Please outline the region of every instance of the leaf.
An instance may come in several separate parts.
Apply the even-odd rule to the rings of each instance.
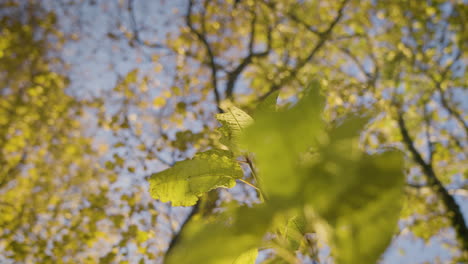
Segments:
[[[308,90],[300,101],[291,109],[273,114],[269,113],[261,113],[258,117],[253,125],[246,129],[246,133],[242,140],[249,150],[255,153],[257,166],[259,171],[262,175],[260,185],[270,199],[274,196],[285,198],[290,196],[297,191],[300,185],[300,175],[297,170],[299,163],[300,155],[305,152],[313,145],[320,141],[323,133],[324,124],[321,118],[321,113],[324,99],[320,96],[318,86],[315,85]]]
[[[277,101],[279,94],[280,91],[278,90],[272,93],[262,101],[258,104],[255,110],[255,117],[260,114],[263,113],[272,113],[276,112],[277,105]]]
[[[149,180],[150,186],[150,192],[153,198],[161,200],[163,202],[171,202],[173,206],[193,206],[201,195],[213,189],[222,187],[225,188],[231,188],[235,186],[235,180],[243,177],[243,173],[241,168],[238,163],[234,160],[230,152],[223,150],[216,149],[203,152],[196,155],[193,159],[177,162],[173,167],[158,173],[152,175]]]
[[[157,108],[163,107],[166,103],[166,99],[163,97],[156,97],[153,101],[153,106]]]
[[[326,189],[316,184],[330,177],[330,173],[317,175],[318,168],[313,168],[315,176],[310,178],[307,187],[309,194],[307,195],[308,203],[315,209],[313,213],[317,213],[319,220],[315,222],[316,230],[327,238],[331,245],[337,263],[349,264],[360,263],[375,263],[389,244],[393,234],[396,230],[401,208],[401,201],[404,182],[401,154],[389,152],[378,155],[365,155],[356,161],[357,167],[340,176],[336,176],[334,181],[330,183]],[[346,189],[337,187],[345,180]],[[325,200],[329,201],[326,206],[322,206]]]
[[[318,150],[320,157],[319,161],[309,165],[308,172],[309,177],[302,183],[305,205],[309,213],[309,220],[314,219],[313,224],[317,231],[329,241],[337,263],[347,264],[362,263],[375,263],[391,241],[393,233],[396,229],[401,209],[402,195],[404,179],[401,154],[394,152],[387,152],[375,155],[368,155],[359,148],[359,133],[368,119],[364,118],[349,118],[344,124],[328,130],[329,141],[319,146]]]
[[[317,86],[311,89],[294,107],[286,111],[273,114],[260,114],[254,125],[248,128],[243,139],[250,150],[254,152],[261,181],[260,187],[264,188],[270,203],[274,204],[278,214],[283,209],[304,207],[306,214],[306,225],[312,226],[329,241],[337,262],[343,264],[366,263],[375,263],[389,243],[397,224],[401,207],[402,188],[404,182],[401,155],[390,152],[373,156],[368,155],[359,148],[360,132],[369,119],[365,118],[351,118],[339,126],[326,127],[321,118],[323,100],[319,95]]]
[[[239,152],[239,139],[244,130],[253,123],[253,119],[247,113],[236,107],[232,106],[227,108],[225,113],[216,115],[216,119],[222,124],[222,127],[218,128],[218,131],[221,135],[220,142],[231,150],[233,153],[238,154]]]
[[[261,244],[262,239],[270,224],[272,217],[272,207],[259,206],[255,208],[243,207],[238,208],[233,211],[228,211],[216,217],[217,221],[209,223],[200,219],[191,221],[184,229],[180,240],[167,258],[166,264],[191,263],[218,264],[244,264],[255,263],[257,252],[256,248]]]
[[[297,257],[298,250],[303,247],[308,247],[311,245],[307,245],[307,239],[305,239],[306,230],[305,219],[301,213],[296,210],[289,211],[278,210],[276,213],[276,219],[275,224],[272,229],[274,230],[274,239],[269,244],[276,254],[270,257],[265,263],[278,264],[282,264],[299,263]]]
[[[291,218],[290,218],[287,223],[284,227],[281,233],[283,239],[285,239],[287,244],[287,247],[292,251],[298,250],[303,239],[305,231],[305,219],[301,216],[295,216]]]
[[[255,264],[258,254],[258,249],[255,248],[245,252],[242,254],[237,258],[235,260],[232,264]]]

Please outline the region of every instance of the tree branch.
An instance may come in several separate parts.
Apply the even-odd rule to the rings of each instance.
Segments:
[[[426,143],[428,150],[428,163],[431,167],[432,165],[434,152],[434,150],[435,152],[433,143],[431,139],[430,131],[431,123],[431,119],[430,119],[426,103],[423,106],[423,116],[425,124],[425,131]]]
[[[196,35],[198,39],[202,42],[207,52],[209,63],[209,67],[211,71],[211,82],[217,106],[219,111],[220,100],[221,101],[220,95],[217,86],[217,70],[214,53],[208,41],[204,35],[195,28],[192,22],[192,11],[194,2],[193,0],[189,0],[189,2],[186,17],[185,16],[186,23],[192,33]],[[205,22],[204,20],[205,14],[203,11],[202,21],[201,21],[203,29]],[[207,1],[204,2],[207,3]]]
[[[319,39],[317,43],[308,55],[303,59],[298,62],[294,68],[290,71],[289,75],[282,79],[281,79],[279,83],[273,85],[268,92],[263,95],[259,97],[259,101],[262,101],[272,93],[280,89],[283,85],[287,83],[296,77],[297,73],[310,61],[311,61],[316,54],[324,45],[329,38],[333,30],[338,23],[342,19],[344,8],[345,10],[346,5],[349,0],[343,0],[341,3],[336,16],[329,25],[325,31],[319,32],[312,31],[307,27],[309,31],[319,36]]]
[[[272,35],[271,37],[272,29],[270,28],[268,29],[267,34],[267,47],[265,51],[259,52],[254,52],[255,38],[256,31],[255,33],[256,15],[254,10],[253,13],[253,17],[251,23],[251,30],[249,39],[248,50],[248,55],[242,59],[240,63],[234,70],[227,73],[228,79],[226,86],[226,97],[232,100],[236,81],[244,69],[252,62],[254,58],[258,58],[267,56],[271,50]]]
[[[439,197],[442,201],[447,211],[449,211],[448,216],[455,230],[457,239],[462,248],[463,254],[466,259],[468,256],[468,229],[465,222],[464,217],[459,206],[437,177],[431,164],[426,163],[414,145],[414,143],[408,132],[401,109],[399,109],[397,121],[399,126],[399,129],[403,139],[403,142],[412,155],[413,159],[420,167],[426,177],[427,182],[431,188]]]
[[[411,193],[413,193],[415,191],[425,193],[432,192],[432,190],[430,186],[424,185],[408,183],[406,187],[406,190]],[[468,197],[468,187],[466,186],[461,186],[463,187],[453,188],[447,189],[448,193],[452,195],[456,195]]]
[[[450,104],[444,92],[441,87],[441,82],[437,81],[434,80],[435,84],[435,86],[440,95],[442,106],[448,111],[451,116],[453,116],[464,129],[465,131],[465,135],[468,139],[468,125],[460,114],[450,106]]]
[[[133,40],[135,40],[138,44],[146,46],[152,48],[165,48],[165,46],[159,43],[151,43],[147,41],[142,41],[140,37],[139,31],[137,25],[136,18],[134,10],[134,0],[129,0],[128,3],[128,9],[130,17],[130,21],[133,33]]]

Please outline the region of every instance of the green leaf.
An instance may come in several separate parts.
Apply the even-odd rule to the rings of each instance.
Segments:
[[[284,264],[297,263],[296,255],[298,250],[299,250],[303,247],[309,247],[304,235],[307,233],[306,228],[306,224],[304,216],[299,210],[280,210],[275,211],[276,215],[274,224],[272,228],[274,235],[273,241],[269,244],[277,255],[273,256],[264,263]]]
[[[306,169],[308,176],[302,184],[304,188],[301,192],[304,196],[303,200],[307,209],[308,218],[317,231],[329,241],[337,263],[342,264],[367,263],[375,263],[389,244],[393,234],[397,227],[401,206],[404,181],[401,153],[389,152],[373,155],[368,155],[359,148],[359,133],[368,119],[362,118],[349,118],[344,124],[327,130],[328,140],[320,144],[317,149],[319,156],[314,162],[308,164]]]
[[[397,224],[401,207],[401,201],[404,182],[401,154],[392,152],[388,152],[377,155],[364,155],[356,161],[357,167],[348,170],[345,174],[335,175],[325,172],[326,168],[312,167],[310,173],[314,175],[305,186],[310,191],[306,195],[311,215],[315,215],[318,219],[315,223],[316,230],[327,238],[331,245],[337,263],[347,264],[362,263],[375,263],[389,244],[393,234],[397,229]],[[331,178],[326,187],[321,183]],[[342,184],[346,188],[340,188]]]
[[[305,207],[307,225],[313,227],[329,241],[337,262],[343,264],[366,263],[375,263],[388,245],[395,230],[401,207],[402,188],[404,181],[401,154],[390,152],[373,156],[367,155],[359,146],[360,132],[369,119],[365,118],[351,118],[339,126],[326,126],[321,118],[322,100],[318,93],[318,87],[313,87],[294,107],[286,111],[273,114],[260,114],[253,126],[249,127],[243,139],[250,150],[254,152],[262,187],[269,198],[269,202],[274,204],[279,214],[282,209]]]
[[[233,211],[229,211],[217,216],[215,222],[207,223],[202,219],[193,220],[184,228],[181,239],[167,258],[165,263],[169,264],[190,263],[219,264],[244,264],[255,263],[255,260],[257,252],[256,248],[261,244],[262,239],[270,224],[272,217],[272,209],[264,206],[259,206],[255,208],[241,207]]]
[[[216,149],[197,154],[193,159],[178,162],[172,167],[159,173],[153,174],[149,180],[150,186],[150,192],[153,198],[161,200],[163,202],[171,202],[173,206],[193,206],[201,195],[213,189],[221,187],[226,188],[231,188],[235,186],[235,180],[243,177],[243,171],[230,152],[223,150]]]
[[[252,249],[242,254],[237,258],[235,260],[232,264],[255,264],[258,254],[258,249],[254,248],[256,249]]]
[[[272,198],[275,196],[284,198],[289,197],[297,191],[300,185],[300,174],[298,174],[298,162],[302,154],[323,137],[323,130],[324,124],[321,118],[321,113],[324,100],[320,95],[318,85],[308,90],[301,100],[292,108],[283,112],[273,113],[260,113],[254,124],[247,129],[243,141],[250,151],[255,153],[257,167],[262,176],[260,185],[268,196]]]
[[[279,94],[279,90],[276,91],[272,93],[262,101],[258,104],[255,110],[255,117],[260,114],[263,113],[272,113],[276,112],[277,108],[277,101]]]
[[[305,231],[305,219],[301,216],[296,216],[291,218],[290,218],[287,223],[284,227],[281,233],[282,237],[286,240],[287,245],[287,249],[288,248],[292,251],[298,250],[302,241],[304,237]]]
[[[239,139],[244,130],[253,123],[253,118],[237,107],[231,106],[225,110],[225,113],[219,114],[216,115],[216,119],[222,124],[222,127],[218,128],[218,132],[221,134],[220,143],[221,143],[230,149],[233,153],[237,154],[240,152],[239,147]]]

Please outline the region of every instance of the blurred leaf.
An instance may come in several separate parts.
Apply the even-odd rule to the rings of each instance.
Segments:
[[[299,156],[320,140],[320,134],[324,125],[321,116],[323,101],[319,93],[318,86],[314,86],[308,90],[303,99],[294,107],[283,112],[279,112],[274,114],[264,113],[260,114],[254,124],[246,130],[243,140],[250,151],[255,152],[257,168],[262,175],[260,184],[268,196],[289,197],[298,190],[301,177],[297,170],[298,166]]]
[[[156,97],[153,101],[153,106],[157,108],[163,107],[166,103],[166,98],[162,97]]]
[[[256,248],[260,245],[263,236],[270,224],[272,213],[272,209],[264,206],[260,206],[255,208],[242,207],[226,212],[221,215],[217,216],[215,222],[207,223],[202,220],[194,220],[183,230],[182,239],[176,246],[167,259],[167,264],[184,263],[228,264],[236,263],[243,264],[255,263],[255,258],[257,254]]]
[[[264,112],[268,113],[272,113],[276,112],[277,108],[277,101],[279,94],[280,91],[279,90],[272,93],[266,98],[258,104],[255,110],[255,119],[260,113],[264,113]]]
[[[299,249],[305,233],[305,225],[306,223],[304,218],[300,216],[295,216],[291,218],[290,218],[287,223],[281,231],[281,233],[282,237],[286,240],[288,249],[293,252]]]
[[[401,154],[389,152],[377,155],[364,155],[356,162],[358,167],[348,169],[346,173],[335,174],[326,172],[326,168],[311,167],[311,176],[307,186],[309,191],[306,195],[307,203],[311,206],[309,214],[319,218],[315,223],[316,230],[327,238],[331,244],[337,263],[349,264],[360,263],[375,263],[389,244],[394,233],[397,229],[397,224],[402,204],[402,193],[404,182]],[[325,187],[322,182],[329,182]]]
[[[235,264],[255,264],[258,254],[258,250],[256,249],[252,249],[240,255],[240,256],[236,258],[234,262],[231,263]]]
[[[365,154],[359,147],[360,132],[368,118],[348,118],[342,125],[327,127],[321,119],[322,100],[316,85],[291,109],[271,115],[260,115],[253,126],[249,127],[244,138],[250,150],[254,151],[261,179],[261,185],[275,208],[305,206],[307,225],[312,226],[324,237],[328,239],[337,263],[347,264],[362,263],[374,263],[388,245],[395,230],[401,208],[402,191],[404,180],[401,155],[397,153],[388,153],[372,156]]]

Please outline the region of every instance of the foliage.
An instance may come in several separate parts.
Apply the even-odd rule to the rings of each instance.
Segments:
[[[87,103],[70,96],[66,90],[70,80],[58,69],[63,69],[64,65],[57,53],[64,40],[56,29],[56,15],[44,9],[38,2],[18,3],[8,1],[0,3],[0,30],[0,215],[0,263],[71,263],[91,261],[97,262],[100,257],[88,250],[96,247],[101,238],[105,238],[120,227],[102,224],[110,216],[106,210],[114,204],[107,197],[109,186],[107,177],[111,174],[96,163],[96,153],[99,149],[90,137],[84,136],[85,127],[82,122],[84,107]]]
[[[468,258],[468,229],[466,223],[468,128],[466,94],[467,6],[464,0],[381,1],[335,0],[326,1],[264,0],[97,1],[91,0],[0,0],[0,221],[0,263],[159,263],[164,260],[184,263],[185,258],[246,262],[256,255],[266,263],[330,262],[326,245],[331,246],[336,261],[351,262],[354,258],[374,260],[387,244],[399,205],[393,202],[385,213],[377,208],[396,195],[400,183],[385,178],[365,178],[358,170],[373,170],[389,164],[395,148],[405,154],[405,175],[403,205],[393,242],[379,262],[438,262],[465,263]],[[191,177],[196,170],[173,177],[187,181],[165,181],[176,171],[204,164],[223,156],[224,162],[208,167],[209,177]],[[356,248],[364,234],[381,225],[386,227],[367,253]],[[319,80],[324,102],[316,94],[308,98],[303,88],[312,80]],[[176,203],[165,203],[151,199],[147,179],[157,197],[182,198]],[[339,226],[347,225],[357,230],[352,240]],[[409,240],[424,244],[421,248],[403,246]],[[212,256],[204,256],[205,244],[211,244]],[[389,224],[374,221],[374,215],[384,218]],[[218,153],[205,159],[196,153]],[[188,185],[190,179],[198,179],[202,184]],[[220,230],[217,237],[208,229]],[[396,187],[382,189],[381,183]],[[192,204],[192,208],[172,207]],[[195,245],[196,251],[183,252]],[[320,165],[314,160],[329,161]]]
[[[305,216],[305,225],[319,233],[331,243],[337,263],[374,263],[389,243],[399,217],[403,184],[402,161],[398,154],[389,152],[376,155],[368,155],[358,149],[358,137],[365,120],[350,120],[339,126],[327,129],[320,117],[323,102],[318,93],[318,87],[314,87],[293,108],[277,113],[261,113],[252,126],[246,125],[244,120],[252,120],[247,114],[236,108],[234,115],[232,110],[218,117],[227,131],[238,136],[253,154],[258,165],[258,188],[266,197],[265,205],[225,212],[212,223],[191,223],[183,230],[182,240],[168,257],[167,263],[178,263],[185,261],[192,263],[233,263],[243,252],[253,250],[261,245],[261,241],[273,219],[291,210],[297,210]],[[193,190],[204,189],[208,181],[216,187],[219,180],[214,178],[201,182],[197,179],[198,171],[207,171],[216,173],[216,167],[224,163],[225,157],[214,157],[206,163],[197,163],[189,167],[178,166],[154,175],[151,191],[155,197],[177,204],[193,205],[192,193],[173,191],[155,194],[158,190],[154,184],[154,180],[169,183],[183,173],[184,186],[191,186]],[[253,259],[244,263],[256,263]],[[290,243],[299,244],[301,239]],[[231,162],[237,162],[234,155]],[[234,174],[231,178],[239,178]]]

